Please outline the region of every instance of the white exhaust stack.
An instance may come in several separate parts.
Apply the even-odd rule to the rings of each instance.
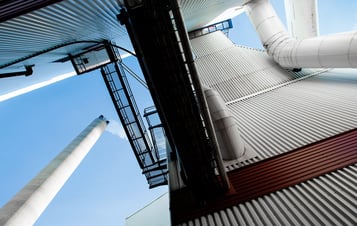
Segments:
[[[108,123],[104,117],[102,116],[96,119],[84,130],[54,159],[35,177],[4,206],[0,210],[0,226],[28,226],[33,225],[74,171],[104,131]]]
[[[301,40],[294,39],[289,36],[280,20],[268,0],[253,0],[245,2],[245,9],[259,36],[263,45],[266,49],[269,55],[273,57],[273,59],[283,67],[288,68],[357,68],[357,31],[350,32],[312,38],[308,38]]]

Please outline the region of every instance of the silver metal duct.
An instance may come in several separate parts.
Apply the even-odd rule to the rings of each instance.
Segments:
[[[275,61],[283,67],[290,68],[357,68],[357,31],[342,33],[299,40],[294,39],[289,36],[280,20],[268,0],[253,0],[245,3],[245,9],[259,36],[263,45],[266,49],[269,55],[273,57]]]
[[[45,209],[75,170],[80,163],[84,158],[91,148],[96,142],[103,132],[108,122],[103,116],[96,119],[84,130],[54,159],[35,177],[4,206],[0,210],[0,225],[5,226],[13,226],[18,225],[25,226],[29,226],[34,224]]]

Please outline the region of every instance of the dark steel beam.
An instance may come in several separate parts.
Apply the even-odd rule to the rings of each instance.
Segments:
[[[127,3],[127,11],[123,10],[118,17],[122,24],[125,24],[132,42],[152,96],[163,124],[166,133],[172,147],[175,147],[179,155],[185,173],[187,177],[188,185],[194,191],[196,198],[203,200],[217,195],[225,191],[228,185],[224,183],[224,175],[217,176],[215,171],[219,166],[219,158],[215,138],[212,134],[209,127],[211,123],[206,111],[204,99],[192,58],[188,57],[191,53],[188,43],[188,39],[182,24],[182,20],[178,19],[177,7],[168,0],[147,0],[136,6],[132,6]]]
[[[32,67],[35,65],[26,65],[25,67],[25,71],[12,72],[8,73],[2,73],[0,74],[0,78],[4,78],[20,76],[29,76],[33,74],[33,72]]]

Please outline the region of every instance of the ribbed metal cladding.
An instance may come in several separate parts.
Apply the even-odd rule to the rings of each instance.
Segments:
[[[0,2],[0,23],[9,19],[14,18],[18,16],[35,10],[46,6],[57,2],[62,1],[63,0],[34,0],[30,1],[16,0],[4,0]]]
[[[81,40],[100,40],[104,39],[113,41],[122,46],[131,49],[131,43],[127,34],[125,27],[120,25],[116,18],[122,4],[121,0],[93,0],[89,1],[67,0],[56,0],[55,2],[44,0],[37,0],[33,1],[22,1],[21,5],[17,5],[9,11],[5,6],[1,9],[11,16],[13,14],[18,16],[0,23],[0,66],[15,60],[52,47],[64,43]],[[228,8],[241,5],[241,1],[233,0],[226,1],[204,0],[184,0],[179,3],[181,3],[184,17],[187,23],[187,29],[191,30],[195,28],[206,24]],[[46,57],[32,59],[25,64],[41,64],[50,62],[56,58],[60,58],[69,53],[75,52],[81,49],[79,46],[71,45],[59,51],[52,52],[46,55],[52,58],[46,61]],[[5,1],[8,3],[18,3],[18,0]],[[200,12],[198,17],[197,11]],[[6,15],[3,15],[5,20]]]
[[[288,79],[277,79],[279,73],[290,74],[283,71],[273,64],[270,68],[274,73],[265,73],[263,65],[267,65],[267,57],[252,49],[237,47],[228,47],[226,39],[221,42],[209,35],[191,41],[197,57],[196,61],[203,83],[216,88],[229,104],[228,106],[234,114],[243,138],[258,154],[258,158],[244,163],[237,163],[227,167],[228,171],[263,160],[350,130],[357,128],[357,70],[333,70],[300,80],[306,74],[298,75],[293,75]],[[357,182],[357,163],[336,171],[326,174],[278,191],[193,219],[180,225],[297,225],[356,225],[357,196],[356,192]],[[247,76],[238,83],[230,87],[225,84],[243,75],[259,74],[259,70],[269,81],[274,81],[266,88],[262,79],[251,79]],[[210,63],[219,69],[208,69]],[[248,93],[253,94],[248,98],[244,99]],[[260,81],[263,86],[259,86]]]
[[[115,16],[119,13],[120,8],[119,3],[115,0],[109,0],[105,1],[97,0],[87,1],[65,0],[15,18],[4,22],[0,24],[0,65],[4,64],[39,51],[64,43],[72,41],[85,40],[120,40],[116,43],[129,48],[130,42],[124,27],[120,25]],[[53,54],[60,58],[67,53],[73,53],[79,46],[73,45],[62,49]],[[38,63],[44,63],[42,58]]]
[[[183,13],[183,16],[185,20],[185,24],[189,32],[196,29],[207,25],[215,18],[222,14],[226,10],[233,7],[239,7],[243,4],[243,0],[181,0],[177,1],[180,3]]]
[[[336,71],[330,71],[272,91],[228,106],[231,110],[238,124],[244,140],[257,152],[259,157],[263,159],[295,149],[302,146],[352,129],[357,127],[357,77],[351,73],[350,77]]]
[[[225,102],[229,102],[237,99],[260,91],[313,73],[315,71],[309,70],[304,70],[298,73],[294,73],[276,66],[276,64],[265,52],[249,48],[236,46],[221,32],[214,32],[191,40],[193,51],[197,58],[196,63],[203,84],[207,85],[216,90],[220,93]]]
[[[357,224],[356,213],[357,206],[356,202],[357,198],[356,192],[357,180],[357,164],[342,169],[299,184],[261,197],[256,199],[227,208],[189,221],[181,224],[181,226],[204,226],[227,225],[309,225],[345,225],[351,226]]]
[[[276,64],[263,52],[252,49],[236,46],[220,32],[216,32],[191,40],[193,50],[197,57],[196,63],[202,83],[208,85],[217,90],[226,102],[231,102],[228,106],[236,119],[243,138],[258,154],[258,158],[254,159],[243,164],[247,164],[283,153],[320,140],[357,127],[357,83],[356,70],[351,70],[347,73],[343,70],[334,70],[320,74],[295,82],[303,77],[314,73],[314,71],[304,70],[299,73],[293,73],[282,69]],[[236,163],[226,168],[230,170],[240,167],[242,163]],[[254,97],[235,102],[239,98],[260,93]],[[268,92],[258,93],[267,89],[273,89]]]
[[[228,175],[233,188],[233,191],[225,196],[207,203],[203,208],[190,211],[188,207],[173,213],[178,213],[177,218],[189,219],[194,217],[212,213],[218,210],[237,205],[246,201],[250,201],[271,193],[272,194],[284,188],[290,187],[314,178],[334,171],[357,163],[357,129],[329,138],[293,151],[288,153],[270,158],[258,163],[230,172]],[[353,218],[340,219],[342,217],[334,216],[334,221],[342,224],[346,222],[353,224],[356,220]],[[346,215],[350,214],[350,211],[346,211]]]

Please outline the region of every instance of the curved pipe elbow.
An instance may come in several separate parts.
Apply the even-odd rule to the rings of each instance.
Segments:
[[[261,41],[267,52],[280,66],[287,68],[357,68],[357,31],[317,37],[302,39],[304,40],[297,40],[289,36],[280,20],[268,0],[253,0],[245,4],[245,9],[259,36]]]

